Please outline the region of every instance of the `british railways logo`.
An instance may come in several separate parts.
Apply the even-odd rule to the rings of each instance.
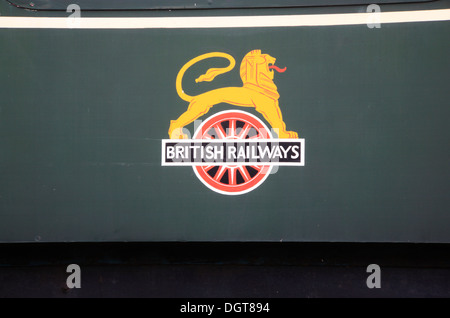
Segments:
[[[274,65],[276,59],[267,54],[261,54],[261,50],[253,50],[243,58],[240,68],[240,73],[243,83],[243,87],[227,87],[214,90],[195,96],[189,96],[182,90],[182,78],[187,69],[199,61],[213,57],[220,57],[228,59],[230,63],[227,68],[211,68],[195,82],[212,81],[216,76],[234,69],[235,59],[226,53],[216,52],[204,54],[191,60],[182,67],[177,76],[176,87],[179,96],[189,103],[188,109],[176,120],[171,121],[169,129],[169,139],[162,140],[162,166],[192,166],[199,180],[213,191],[228,195],[236,195],[250,192],[264,182],[275,166],[303,166],[305,159],[305,140],[298,138],[297,132],[287,131],[278,102],[279,94],[273,81],[274,75],[273,69],[281,73],[287,69],[281,69]],[[210,108],[219,103],[224,103],[244,107],[254,107],[267,121],[272,126],[270,130],[258,117],[247,112],[236,110],[231,110],[220,112],[208,118],[196,129],[192,139],[188,139],[188,135],[184,127],[208,112]]]

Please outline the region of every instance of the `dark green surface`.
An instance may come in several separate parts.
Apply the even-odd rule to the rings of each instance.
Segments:
[[[450,22],[381,25],[382,29],[370,29],[365,26],[196,30],[0,30],[0,241],[145,241],[149,240],[308,241],[450,242],[449,140]],[[233,55],[238,63],[251,49],[259,49],[277,58],[277,65],[289,69],[283,74],[276,74],[275,82],[281,95],[280,103],[288,129],[298,131],[306,141],[306,167],[282,167],[256,190],[241,196],[224,196],[207,189],[196,177],[190,167],[161,167],[161,139],[166,138],[170,120],[181,114],[188,106],[175,92],[175,78],[178,71],[189,59],[207,52],[220,51]],[[224,61],[212,59],[196,66],[187,73],[183,84],[186,91],[194,95],[218,87],[241,85],[237,68],[211,82],[194,85],[193,80],[210,66],[226,65]],[[222,104],[208,114],[236,107]]]

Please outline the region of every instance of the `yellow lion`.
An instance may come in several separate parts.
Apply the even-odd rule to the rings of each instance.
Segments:
[[[214,52],[201,55],[191,60],[182,67],[179,72],[176,79],[176,89],[179,96],[184,100],[190,103],[187,110],[176,120],[171,120],[170,127],[168,132],[171,139],[186,139],[187,135],[183,134],[182,128],[208,112],[211,107],[220,103],[226,103],[238,106],[247,107],[255,107],[256,111],[262,114],[264,117],[274,129],[278,129],[278,134],[279,138],[298,138],[298,133],[291,131],[286,131],[286,126],[282,119],[282,115],[279,105],[278,100],[280,96],[273,81],[274,75],[272,68],[281,72],[285,71],[274,66],[276,59],[267,54],[261,54],[261,50],[254,50],[245,55],[241,63],[240,70],[240,76],[243,82],[243,87],[228,87],[212,90],[196,96],[190,96],[185,93],[182,88],[182,79],[187,69],[196,63],[207,58],[220,57],[228,59],[230,63],[226,68],[214,68],[210,69],[203,75],[196,79],[196,82],[211,81],[218,75],[231,71],[235,65],[235,60],[231,55],[219,52]]]

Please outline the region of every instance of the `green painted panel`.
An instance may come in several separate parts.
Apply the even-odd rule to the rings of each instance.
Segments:
[[[0,241],[237,241],[450,242],[449,151],[450,49],[450,21],[382,25],[381,29],[370,29],[365,26],[218,29],[70,30],[0,29]],[[192,58],[208,52],[225,52],[235,57],[238,67],[208,83],[195,83],[194,79],[211,67],[225,67],[227,62],[216,57],[197,64],[188,71],[183,82],[184,90],[192,95],[227,86],[241,86],[239,64],[244,55],[255,48],[277,58],[276,65],[288,68],[285,73],[275,75],[281,109],[288,129],[297,131],[306,144],[306,165],[302,167],[281,167],[253,192],[238,196],[226,196],[211,191],[198,180],[191,167],[161,167],[161,140],[168,138],[169,123],[187,109],[188,104],[177,96],[175,80],[179,69]],[[253,108],[241,108],[223,103],[214,107],[202,118],[229,109],[245,110],[264,120]],[[2,3],[0,12],[13,10]]]

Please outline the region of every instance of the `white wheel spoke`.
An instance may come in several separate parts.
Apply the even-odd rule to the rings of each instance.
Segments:
[[[246,182],[250,180],[251,180],[250,174],[249,173],[246,167],[244,166],[239,166],[238,168],[242,176]]]
[[[259,172],[261,169],[261,167],[259,166],[251,166],[251,167]]]
[[[220,124],[218,124],[214,126],[215,129],[218,135],[219,139],[225,139],[226,137],[226,132],[225,132]]]
[[[229,167],[228,171],[230,172],[228,172],[229,178],[229,184],[231,185],[235,185],[237,184],[236,177],[237,170],[236,167]]]
[[[220,168],[219,169],[214,177],[214,179],[219,182],[220,182],[220,181],[224,174],[227,170],[227,167],[225,166],[220,166]]]
[[[236,135],[236,121],[235,119],[231,119],[229,122],[230,124],[228,133],[229,132],[228,136],[231,137],[237,136]]]
[[[237,137],[240,139],[245,139],[245,138],[247,135],[251,127],[250,124],[246,123],[242,129],[241,130]]]

